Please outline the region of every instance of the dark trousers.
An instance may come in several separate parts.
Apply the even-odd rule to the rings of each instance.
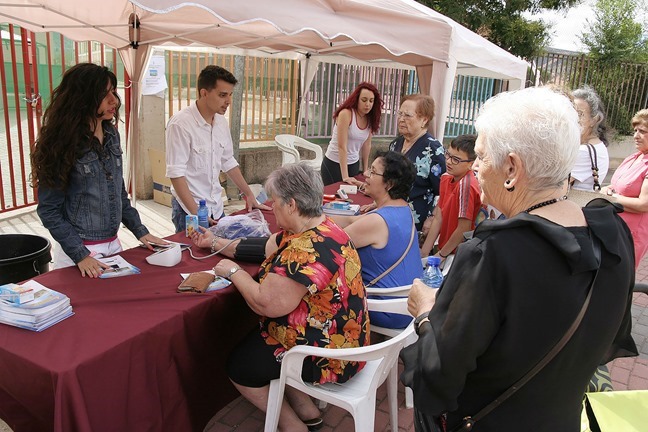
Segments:
[[[321,175],[325,186],[342,181],[342,178],[340,168],[340,164],[331,160],[324,156],[321,168]],[[348,172],[350,177],[354,177],[360,173],[360,161],[355,162],[355,163],[348,165]]]

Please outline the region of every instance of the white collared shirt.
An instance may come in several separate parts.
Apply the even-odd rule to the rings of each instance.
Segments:
[[[213,120],[213,124],[209,124],[201,115],[195,102],[176,114],[169,120],[166,131],[166,176],[170,178],[185,177],[190,191],[196,203],[201,199],[205,199],[211,215],[218,219],[223,212],[222,187],[219,181],[220,170],[226,172],[238,166],[238,162],[233,158],[233,146],[228,123],[223,115],[215,114]],[[186,212],[190,213],[177,195],[172,187],[171,192]]]

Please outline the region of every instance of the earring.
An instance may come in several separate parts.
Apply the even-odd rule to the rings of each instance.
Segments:
[[[513,185],[511,185],[511,179],[507,179],[509,180],[506,180],[504,185],[505,189],[509,192],[513,192],[515,190],[515,186]]]

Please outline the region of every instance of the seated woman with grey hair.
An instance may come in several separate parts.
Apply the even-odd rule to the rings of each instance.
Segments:
[[[572,188],[587,191],[600,190],[609,169],[609,157],[607,147],[606,127],[604,107],[599,95],[588,85],[573,91],[574,104],[578,113],[581,130],[579,150],[575,164],[571,171],[572,182]]]
[[[252,331],[234,350],[228,360],[227,370],[230,378],[240,393],[261,410],[266,411],[270,381],[279,378],[283,353],[297,345],[311,345],[328,348],[351,348],[367,345],[369,341],[369,321],[358,253],[346,232],[322,213],[323,185],[320,174],[304,163],[286,165],[271,173],[264,186],[272,199],[272,207],[281,231],[272,235],[266,244],[266,258],[261,266],[258,282],[231,260],[223,259],[214,268],[215,275],[230,279],[249,305],[260,317],[260,327]],[[320,412],[308,395],[286,386],[286,397],[279,421],[279,429],[286,431],[304,431],[321,426]],[[302,376],[306,382],[322,384],[328,382],[345,382],[363,367],[364,363],[328,360],[321,358],[310,358],[304,361]]]
[[[401,353],[405,367],[402,377],[405,384],[414,389],[416,431],[453,430],[499,398],[539,363],[568,331],[585,307],[586,312],[568,342],[526,383],[477,422],[474,430],[503,432],[525,430],[542,431],[579,431],[584,392],[597,366],[620,356],[637,355],[637,350],[630,334],[632,290],[634,284],[633,249],[630,232],[619,216],[617,207],[604,200],[595,200],[584,208],[564,199],[567,179],[577,155],[580,132],[577,112],[568,98],[547,88],[531,88],[497,95],[485,103],[475,124],[478,135],[475,150],[477,157],[473,167],[481,185],[482,199],[502,211],[508,219],[482,222],[475,230],[473,238],[458,247],[454,262],[440,289],[436,292],[416,280],[408,298],[409,311],[414,315],[419,340]]]

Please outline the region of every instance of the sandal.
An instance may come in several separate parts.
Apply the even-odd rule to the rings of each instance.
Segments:
[[[304,420],[303,423],[307,426],[309,431],[316,431],[320,429],[323,425],[323,420],[321,417],[317,417],[309,420]]]

